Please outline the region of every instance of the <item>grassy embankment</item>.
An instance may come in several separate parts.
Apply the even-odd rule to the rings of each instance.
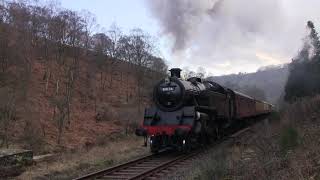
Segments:
[[[69,179],[77,177],[81,175],[103,169],[141,156],[145,155],[149,153],[148,148],[142,147],[143,139],[132,135],[124,136],[126,135],[119,135],[110,139],[106,139],[105,142],[101,141],[100,145],[89,149],[82,148],[76,152],[65,152],[58,155],[50,161],[39,163],[27,169],[23,174],[18,177],[18,179]]]
[[[255,125],[249,135],[245,135],[239,139],[238,143],[224,143],[212,151],[211,155],[199,161],[196,161],[192,167],[192,171],[188,170],[179,174],[177,179],[197,179],[201,180],[224,179],[236,179],[251,180],[258,179],[263,180],[286,179],[305,179],[316,180],[320,179],[320,96],[302,99],[294,104],[285,105],[279,113],[274,113],[266,122]]]

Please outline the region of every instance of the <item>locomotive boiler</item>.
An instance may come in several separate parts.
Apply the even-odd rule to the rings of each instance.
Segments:
[[[151,151],[156,152],[164,148],[171,147],[180,150],[188,150],[197,146],[209,143],[217,139],[231,127],[235,125],[240,126],[245,123],[247,118],[269,113],[272,109],[272,105],[224,87],[214,82],[195,77],[184,80],[180,77],[181,69],[177,68],[170,69],[171,76],[161,80],[154,88],[153,97],[154,106],[145,109],[144,119],[141,127],[136,130],[136,135],[145,137],[145,145],[149,142]]]

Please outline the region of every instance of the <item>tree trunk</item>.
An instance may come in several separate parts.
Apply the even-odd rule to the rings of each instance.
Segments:
[[[57,144],[60,145],[61,141],[61,134],[62,134],[59,128],[58,133]]]
[[[129,72],[128,71],[127,76],[126,80],[127,78],[126,89],[126,101],[128,104],[129,100]]]
[[[59,91],[59,80],[57,80],[56,83],[56,95],[58,95]]]
[[[7,149],[8,147],[9,149],[8,138],[8,127],[5,127],[4,132],[4,143]],[[7,126],[6,124],[5,126]]]
[[[94,103],[94,110],[96,114],[97,111],[97,98],[95,96]]]
[[[53,120],[55,120],[56,112],[56,105],[54,106],[53,115]]]
[[[49,71],[49,75],[46,76],[46,80],[45,91],[45,95],[47,93],[49,82],[50,77],[50,73]]]
[[[141,87],[140,82],[138,79],[138,112],[141,113],[141,91],[140,93],[141,89],[140,85]]]
[[[101,71],[100,74],[100,86],[103,90],[103,71]]]
[[[113,80],[113,73],[111,65],[110,67],[110,72],[109,70],[110,77],[109,86],[110,90],[112,88]]]

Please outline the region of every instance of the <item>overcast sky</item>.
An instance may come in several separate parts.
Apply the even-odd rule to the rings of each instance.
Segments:
[[[306,21],[313,20],[316,26],[320,28],[320,15],[319,10],[320,4],[320,0],[196,0],[116,0],[112,1],[96,0],[80,0],[74,1],[66,0],[62,0],[61,5],[66,8],[74,10],[79,10],[86,9],[96,15],[97,21],[101,26],[107,28],[114,22],[118,25],[126,32],[133,28],[139,27],[158,39],[161,55],[165,57],[171,67],[182,67],[187,66],[195,70],[201,66],[214,75],[256,71],[259,67],[290,62],[292,58],[296,55],[301,46],[303,37],[306,35]]]

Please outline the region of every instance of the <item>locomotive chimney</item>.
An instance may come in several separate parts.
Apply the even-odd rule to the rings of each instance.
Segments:
[[[181,71],[183,71],[179,68],[173,68],[169,70],[171,74],[171,77],[174,77],[181,78]]]

